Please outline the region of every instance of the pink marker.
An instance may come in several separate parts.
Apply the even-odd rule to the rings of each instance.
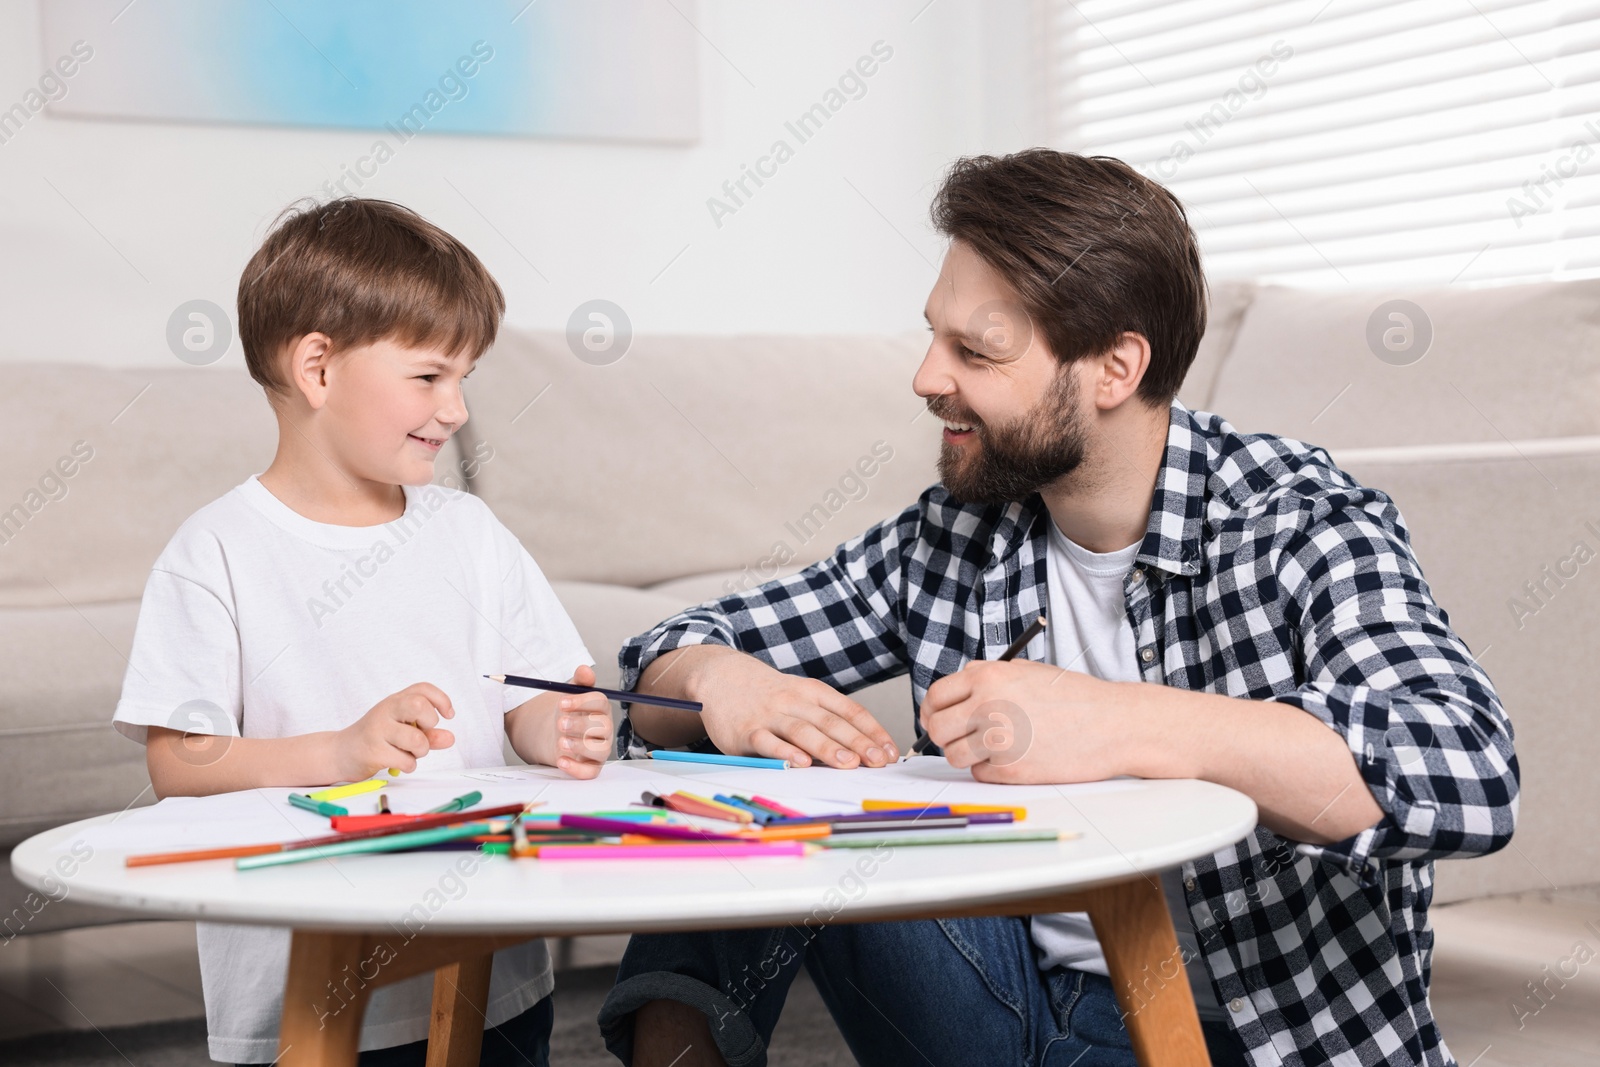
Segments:
[[[542,860],[619,859],[673,859],[714,858],[728,859],[753,857],[804,856],[808,849],[802,841],[741,844],[726,843],[712,844],[653,845],[543,845],[538,847],[537,857]]]

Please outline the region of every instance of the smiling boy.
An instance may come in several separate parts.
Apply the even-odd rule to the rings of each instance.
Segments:
[[[594,684],[590,656],[536,563],[479,499],[431,483],[438,453],[468,419],[460,384],[494,339],[505,306],[501,289],[470,250],[411,211],[382,200],[346,199],[287,213],[246,266],[238,292],[240,334],[251,376],[264,388],[280,429],[272,465],[187,519],[157,560],[146,588],[115,724],[122,733],[145,744],[152,785],[162,797],[361,780],[392,767],[404,772],[503,765],[502,739],[524,759],[589,779],[599,772],[609,745],[612,724],[604,698],[543,694],[528,700],[482,676],[508,671]],[[289,942],[287,929],[200,923],[197,930],[212,1058],[257,1063],[275,1060]],[[542,941],[496,953],[487,1008],[483,1063],[547,1062],[552,969]],[[375,990],[361,1031],[362,1064],[423,1064],[433,977],[424,975]]]

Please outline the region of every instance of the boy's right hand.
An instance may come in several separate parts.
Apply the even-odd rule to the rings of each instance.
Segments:
[[[433,749],[447,748],[454,743],[453,733],[437,728],[441,718],[454,718],[454,708],[444,692],[432,684],[419,682],[383,699],[356,722],[336,734],[336,762],[340,780],[357,781],[368,779],[390,768],[406,772],[414,771],[420,758]]]

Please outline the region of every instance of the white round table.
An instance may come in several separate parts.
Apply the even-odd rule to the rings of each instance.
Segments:
[[[70,848],[87,830],[117,817],[83,820],[33,836],[12,851],[12,867],[19,880],[38,889],[64,883],[73,898],[146,916],[289,926],[294,929],[280,1049],[282,1064],[355,1064],[361,1010],[319,1020],[312,1002],[343,969],[389,954],[368,988],[435,969],[435,1023],[430,1039],[449,1050],[438,1062],[475,1064],[482,1020],[470,1006],[484,1002],[493,950],[533,937],[919,918],[1088,911],[1118,990],[1129,990],[1177,957],[1177,945],[1156,874],[1235,843],[1254,831],[1258,815],[1251,799],[1223,786],[1188,780],[1110,782],[1101,787],[1062,787],[1055,796],[1028,796],[1026,829],[1059,829],[1063,840],[1033,843],[827,850],[806,856],[737,859],[545,861],[447,851],[351,856],[240,872],[229,859],[128,869],[124,856],[147,850],[132,833],[122,847]],[[1123,1003],[1141,1064],[1201,1065],[1208,1062],[1186,981],[1168,981],[1136,1010]],[[786,772],[785,788],[803,796],[805,769]],[[63,874],[63,856],[75,857],[70,876]]]

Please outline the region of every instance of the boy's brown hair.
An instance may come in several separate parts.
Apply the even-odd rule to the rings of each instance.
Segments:
[[[1152,358],[1137,392],[1146,402],[1166,406],[1176,394],[1195,355],[1206,324],[1206,288],[1197,243],[1180,202],[1169,192],[1122,161],[1039,148],[1001,157],[981,156],[960,159],[954,164],[931,205],[937,232],[966,243],[1007,281],[1055,356],[1064,363],[1108,351],[1124,331],[1142,334],[1150,342]]]
[[[435,347],[452,354],[465,351],[477,359],[493,342],[506,307],[502,290],[477,257],[455,238],[406,207],[384,200],[348,197],[321,204],[296,204],[285,210],[242,273],[237,298],[239,331],[249,373],[272,396],[285,394],[290,386],[281,364],[285,347],[312,331],[328,334],[336,351],[389,339],[409,347]]]

